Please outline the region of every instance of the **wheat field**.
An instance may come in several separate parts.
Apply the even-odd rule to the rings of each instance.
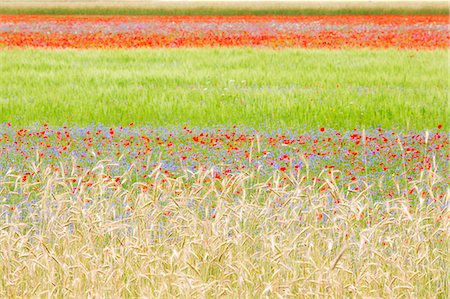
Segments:
[[[23,182],[12,168],[0,183],[0,195],[16,205],[2,205],[0,227],[0,297],[114,298],[118,297],[247,298],[286,298],[313,297],[342,298],[346,297],[445,298],[449,295],[449,251],[450,214],[448,208],[449,192],[442,198],[433,195],[433,187],[446,181],[433,170],[423,172],[421,177],[401,187],[402,182],[394,182],[399,190],[407,187],[410,193],[379,201],[367,196],[369,188],[384,188],[382,181],[369,183],[363,190],[340,190],[334,182],[334,173],[321,175],[323,183],[307,180],[305,176],[276,173],[266,179],[255,171],[237,173],[216,181],[211,171],[189,172],[175,179],[166,176],[156,168],[152,172],[155,181],[152,189],[143,189],[140,182],[125,184],[132,176],[132,168],[121,176],[123,183],[118,186],[104,174],[109,161],[100,161],[89,171],[96,174],[96,179],[88,189],[81,176],[73,176],[75,169],[56,172],[50,168],[41,169],[40,183]],[[30,170],[41,167],[37,161],[30,164]],[[320,192],[325,184],[330,192]],[[289,183],[278,187],[281,180]],[[26,205],[17,204],[22,199]]]

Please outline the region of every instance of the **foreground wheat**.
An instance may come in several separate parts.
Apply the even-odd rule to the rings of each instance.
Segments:
[[[257,172],[235,174],[217,180],[210,171],[191,173],[172,179],[155,169],[150,177],[154,179],[150,189],[148,182],[133,182],[133,169],[122,175],[120,184],[105,177],[104,160],[90,171],[97,174],[95,181],[87,183],[69,171],[55,172],[48,168],[41,171],[41,180],[37,184],[25,181],[11,170],[0,183],[0,297],[165,297],[278,297],[283,298],[296,297],[409,297],[444,298],[449,295],[449,233],[450,229],[449,192],[443,197],[433,196],[433,186],[447,182],[432,171],[424,173],[420,180],[405,182],[390,182],[397,185],[400,195],[392,199],[376,200],[368,195],[371,188],[385,188],[383,181],[367,183],[366,190],[339,190],[331,175],[322,176],[325,182],[320,184],[304,177],[278,173],[266,179]],[[279,187],[281,181],[288,182]]]

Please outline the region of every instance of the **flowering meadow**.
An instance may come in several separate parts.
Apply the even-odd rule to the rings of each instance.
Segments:
[[[347,48],[351,47],[388,48],[414,48],[427,49],[446,48],[450,42],[449,19],[446,15],[408,16],[267,16],[158,16],[151,17],[115,16],[102,17],[96,16],[51,16],[1,15],[0,45],[8,47],[79,48],[100,48],[181,47],[215,47],[248,46],[322,48]]]
[[[368,297],[447,298],[450,293],[450,169],[448,51],[450,38],[448,15],[249,16],[65,16],[0,14],[0,123],[0,297],[142,298],[329,298]]]
[[[353,130],[345,131],[322,128],[308,132],[296,133],[285,131],[263,132],[247,128],[226,128],[204,129],[196,128],[170,129],[134,128],[134,123],[124,127],[89,127],[85,128],[61,127],[52,128],[45,124],[41,127],[15,129],[3,125],[0,139],[1,168],[21,176],[21,182],[40,183],[40,169],[48,167],[54,171],[69,172],[74,176],[82,178],[80,182],[91,186],[97,174],[89,171],[98,161],[104,161],[104,179],[118,186],[123,184],[130,185],[139,181],[143,193],[151,190],[156,176],[151,174],[154,169],[164,174],[157,179],[157,184],[164,184],[168,178],[175,179],[180,176],[188,176],[199,171],[211,171],[214,179],[218,181],[242,172],[250,174],[255,173],[262,178],[272,177],[274,173],[298,176],[307,175],[308,180],[323,182],[318,176],[322,173],[331,174],[341,190],[359,191],[369,183],[388,181],[408,182],[420,179],[424,172],[433,170],[443,179],[450,179],[450,173],[446,166],[450,160],[448,136],[439,124],[434,132],[420,132],[400,133],[390,130],[379,129],[368,131]],[[376,200],[417,193],[417,190],[397,189],[393,183],[392,188],[370,190],[371,199]],[[445,185],[436,185],[434,190],[423,190],[421,195],[429,202],[444,198],[447,190]],[[280,188],[291,183],[285,178],[274,188]],[[133,175],[124,180],[121,176],[126,172]],[[60,166],[59,161],[73,162]],[[79,188],[74,188],[72,193],[76,194]],[[327,192],[327,185],[321,191]],[[29,194],[20,193],[20,197]],[[273,187],[268,183],[267,188]]]

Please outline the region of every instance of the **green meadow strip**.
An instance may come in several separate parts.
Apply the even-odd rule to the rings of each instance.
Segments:
[[[225,125],[263,126],[267,128],[315,128],[325,126],[343,129],[384,127],[405,130],[434,128],[439,124],[450,126],[449,107],[448,54],[446,50],[426,51],[372,50],[234,49],[150,49],[128,50],[53,50],[17,49],[0,51],[0,122],[10,122],[16,125],[30,125],[36,123],[89,125],[95,123],[118,125],[133,122],[139,125],[166,126],[184,124],[204,126]]]
[[[185,6],[164,7],[128,6],[48,6],[25,6],[6,6],[0,7],[0,14],[25,14],[48,15],[156,15],[186,15],[229,16],[252,15],[284,15],[288,16],[309,15],[412,15],[419,14],[449,15],[449,5],[443,5],[441,1],[437,3],[423,4],[412,6],[391,6],[387,5],[383,6],[346,5],[338,6],[333,5],[303,6],[299,5],[286,7],[278,6],[269,7],[264,5],[260,6],[233,7],[229,5],[221,6],[197,6],[193,7]]]

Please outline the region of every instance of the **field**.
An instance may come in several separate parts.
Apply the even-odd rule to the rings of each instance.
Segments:
[[[40,15],[111,15],[115,16],[122,15],[165,16],[169,15],[216,16],[242,16],[255,15],[284,16],[290,15],[294,16],[307,15],[317,16],[330,15],[442,15],[449,15],[449,6],[447,1],[424,0],[420,1],[407,1],[403,0],[397,1],[353,1],[331,0],[327,1],[303,0],[297,1],[293,0],[271,1],[262,0],[250,1],[243,0],[221,1],[197,1],[193,0],[181,1],[154,1],[150,0],[134,1],[129,0],[119,1],[112,0],[108,1],[84,0],[79,1],[65,0],[54,1],[50,0],[38,0],[34,1],[20,0],[4,0],[0,8],[0,14],[21,15],[19,14]]]
[[[316,129],[322,126],[342,129],[386,127],[407,130],[433,129],[439,124],[449,127],[448,91],[446,50],[427,51],[363,50],[307,50],[289,49],[281,51],[268,49],[220,49],[124,50],[3,50],[0,55],[3,61],[0,94],[2,100],[0,121],[24,125],[45,122],[53,125],[76,124],[84,126],[95,123],[127,125],[131,122],[141,125],[159,126],[188,124],[192,126],[221,125],[244,125],[267,128],[282,127]]]
[[[51,3],[41,6],[7,1],[0,8],[0,250],[0,297],[143,298],[348,298],[447,298],[450,294],[450,147],[449,57],[448,6],[437,5],[339,4],[327,8],[292,3],[249,5],[240,3],[234,8],[220,4],[144,4],[57,4]]]

